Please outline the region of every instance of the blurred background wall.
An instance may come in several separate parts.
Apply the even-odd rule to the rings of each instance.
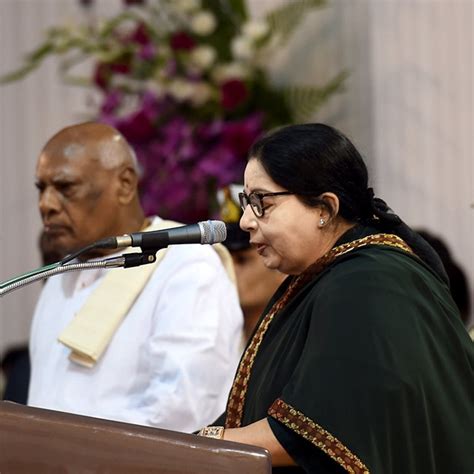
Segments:
[[[320,83],[344,68],[350,73],[344,92],[331,98],[313,119],[336,126],[350,136],[366,157],[376,194],[384,198],[411,226],[426,228],[444,239],[470,279],[471,297],[474,278],[474,248],[472,242],[474,227],[473,92],[474,70],[473,53],[474,1],[465,0],[331,0],[327,8],[308,15],[297,33],[271,64],[272,76],[278,82]],[[0,281],[40,266],[37,241],[40,228],[34,184],[34,167],[39,151],[50,136],[64,126],[87,118],[88,91],[62,85],[55,63],[54,58],[23,81],[0,87],[0,206],[1,216],[0,239]],[[44,29],[55,24],[78,20],[83,13],[76,0],[0,0],[0,75],[19,66],[23,54],[39,44]],[[0,354],[8,347],[27,340],[31,316],[40,287],[38,283],[6,296],[0,300]],[[281,0],[248,0],[251,14],[258,17]],[[120,0],[97,0],[97,14],[113,11],[120,7]]]

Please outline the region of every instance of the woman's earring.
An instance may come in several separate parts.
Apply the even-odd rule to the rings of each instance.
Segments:
[[[325,225],[326,221],[322,218],[321,217],[319,223],[321,227]]]

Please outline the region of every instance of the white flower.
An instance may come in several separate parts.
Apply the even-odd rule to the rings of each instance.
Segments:
[[[269,30],[269,26],[267,22],[263,20],[248,20],[242,27],[242,32],[244,36],[255,42],[263,38],[267,34]]]
[[[159,97],[163,95],[165,91],[165,89],[162,83],[155,79],[150,79],[145,82],[145,90],[152,93],[156,96]]]
[[[201,106],[212,98],[214,92],[211,86],[203,81],[197,82],[189,81],[179,78],[170,82],[167,87],[168,93],[179,102],[189,101],[196,107]]]
[[[216,82],[221,83],[226,81],[230,79],[244,79],[248,78],[250,73],[247,67],[241,63],[235,62],[219,65],[215,67],[212,74],[213,78]]]
[[[128,94],[123,96],[119,109],[116,113],[118,117],[126,117],[135,112],[141,107],[141,102],[139,96],[134,94],[132,95]]]
[[[201,6],[201,1],[199,0],[174,0],[173,2],[173,6],[174,6],[176,10],[184,13],[188,13],[196,10],[200,8]]]
[[[254,52],[253,44],[247,37],[241,36],[237,36],[232,40],[231,45],[231,49],[234,57],[241,60],[247,60],[251,58]]]
[[[187,100],[191,98],[193,94],[193,84],[188,81],[181,79],[172,80],[168,86],[168,93],[178,101],[183,101]]]
[[[190,58],[192,65],[202,70],[208,69],[214,62],[216,58],[216,53],[215,49],[209,46],[203,45],[205,46],[200,46],[193,49],[190,54]]]
[[[119,23],[115,31],[116,31],[121,35],[126,36],[133,33],[136,29],[137,25],[135,21],[131,19],[125,19],[124,21]],[[109,24],[107,22],[103,22],[101,28],[103,33],[107,28],[109,28]]]
[[[193,90],[192,95],[190,99],[192,104],[197,107],[201,106],[210,100],[213,94],[213,90],[207,83],[203,82],[198,82],[191,85]]]
[[[194,15],[191,21],[191,28],[193,32],[199,35],[204,36],[211,34],[215,30],[216,26],[216,20],[214,15],[210,11],[204,10]]]

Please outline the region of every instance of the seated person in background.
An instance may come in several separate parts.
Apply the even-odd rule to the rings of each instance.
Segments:
[[[242,189],[243,185],[233,184],[217,193],[221,211],[220,218],[227,224],[227,237],[224,244],[231,254],[235,269],[240,303],[244,316],[244,326],[245,340],[248,341],[263,311],[276,290],[286,277],[286,275],[266,267],[254,247],[250,246],[249,233],[240,229],[239,222],[242,214],[238,199],[238,194]]]
[[[30,341],[32,370],[28,403],[33,406],[120,421],[190,432],[209,422],[223,409],[240,355],[239,346],[243,321],[236,289],[218,255],[226,252],[223,246],[196,245],[171,246],[158,252],[156,264],[127,269],[99,269],[67,273],[51,277],[43,288],[33,318]],[[63,129],[49,140],[39,158],[36,171],[36,185],[39,191],[39,207],[48,243],[62,255],[74,252],[99,239],[144,230],[156,230],[176,225],[156,217],[145,218],[137,193],[138,173],[135,155],[123,136],[110,126],[97,123],[83,123]],[[80,257],[86,259],[101,257],[107,252],[96,250]]]
[[[5,383],[2,399],[22,404],[26,404],[27,400],[29,377],[30,373],[29,355],[27,346],[18,346],[8,349],[3,356],[1,362],[1,370]]]
[[[472,399],[474,391],[474,348],[450,293],[442,263],[433,249],[401,220],[368,186],[368,172],[362,157],[348,138],[334,128],[321,124],[305,124],[283,127],[257,141],[251,148],[244,176],[245,186],[239,197],[244,212],[240,222],[267,267],[289,275],[272,298],[241,359],[224,415],[214,426],[203,428],[199,434],[264,447],[270,451],[275,472],[406,474],[470,473],[474,465],[474,413]]]
[[[455,302],[459,309],[463,321],[466,326],[468,325],[469,321],[471,305],[470,300],[470,295],[467,277],[461,267],[454,261],[450,252],[446,244],[440,238],[425,230],[417,230],[418,234],[422,236],[433,248],[437,253],[441,259],[449,279],[451,293]]]

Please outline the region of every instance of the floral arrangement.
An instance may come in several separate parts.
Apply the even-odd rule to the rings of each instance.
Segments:
[[[286,40],[307,12],[324,4],[323,0],[294,0],[268,13],[266,17],[258,20],[249,18],[244,0],[125,0],[126,6],[119,14],[100,23],[54,28],[48,31],[44,43],[27,57],[24,67],[0,80],[6,82],[18,79],[32,71],[49,55],[60,55],[62,71],[66,80],[93,88],[98,93],[93,118],[113,125],[127,138],[135,150],[142,170],[141,185],[142,203],[146,212],[189,222],[207,218],[215,213],[216,190],[236,181],[241,181],[247,152],[252,142],[268,128],[295,121],[304,121],[333,93],[342,87],[344,72],[318,88],[301,86],[278,88],[271,83],[265,70],[266,61]],[[92,64],[92,73],[86,77],[77,76],[78,65],[85,60]],[[93,1],[81,0],[85,8],[91,8]]]

